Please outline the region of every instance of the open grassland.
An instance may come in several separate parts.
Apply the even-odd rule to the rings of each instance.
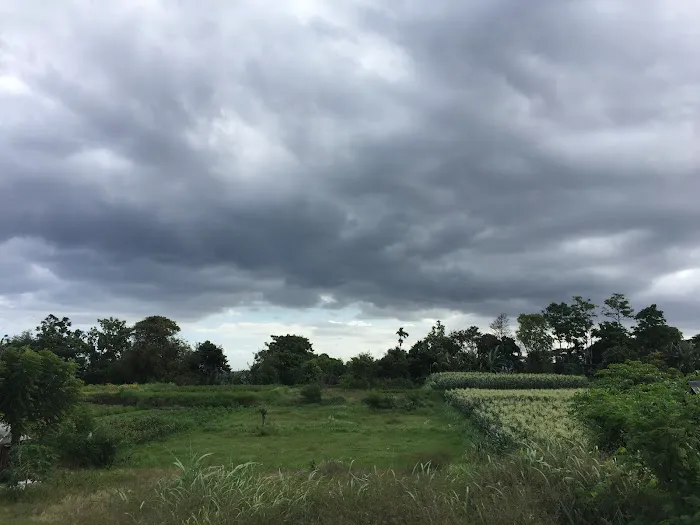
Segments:
[[[565,407],[574,390],[453,390],[445,394],[457,412],[444,402],[443,393],[430,389],[376,392],[328,389],[319,403],[305,403],[300,389],[284,387],[246,388],[234,387],[177,388],[171,385],[86,388],[87,407],[98,425],[110,429],[121,438],[116,466],[105,470],[57,470],[42,483],[16,493],[0,491],[0,523],[10,525],[50,523],[58,525],[175,524],[306,524],[317,525],[456,524],[503,525],[626,524],[634,514],[649,517],[648,523],[660,523],[656,511],[664,506],[647,478],[622,470],[617,464],[589,451],[585,446],[567,441],[573,434]],[[233,394],[255,396],[256,404],[248,406],[220,401]],[[494,447],[504,436],[525,443],[513,452]],[[188,395],[218,396],[212,405],[188,405]],[[123,398],[125,391],[136,392],[137,402],[115,403],[108,396]],[[561,436],[565,439],[521,439],[530,434],[536,437]],[[264,404],[267,409],[264,426],[257,406]]]
[[[481,427],[491,441],[501,446],[516,445],[538,441],[556,440],[585,442],[585,433],[583,428],[570,417],[571,400],[574,394],[582,390],[574,389],[540,390],[499,390],[477,389],[456,389],[445,392],[446,398],[451,405],[468,416]]]
[[[255,462],[257,473],[309,473],[320,466],[341,465],[344,473],[352,467],[354,472],[391,469],[399,475],[409,475],[417,465],[430,465],[432,469],[441,469],[461,461],[470,441],[480,439],[477,431],[445,405],[439,393],[412,391],[377,392],[372,394],[385,402],[380,409],[373,409],[362,401],[371,394],[365,391],[335,390],[325,391],[321,403],[305,403],[298,388],[276,387],[247,390],[233,387],[206,387],[179,390],[174,386],[163,385],[156,387],[106,387],[86,389],[85,397],[130,391],[147,400],[150,395],[166,401],[155,409],[150,402],[118,404],[92,402],[86,405],[96,424],[108,429],[119,437],[120,444],[116,465],[111,470],[77,471],[58,470],[41,487],[27,489],[18,502],[0,499],[0,523],[70,523],[79,503],[94,507],[105,498],[111,500],[118,490],[142,492],[153,490],[153,482],[147,488],[139,479],[170,478],[176,461],[207,454],[197,468]],[[264,426],[257,405],[242,408],[239,404],[194,407],[180,404],[187,394],[227,396],[230,392],[242,395],[255,395],[267,409]],[[83,472],[90,483],[75,482]],[[65,512],[65,516],[59,519],[56,514]]]
[[[426,386],[436,390],[448,390],[462,388],[495,389],[557,389],[586,388],[589,380],[584,376],[550,374],[506,373],[466,372],[442,372],[433,374],[426,380]]]
[[[207,464],[258,462],[267,468],[300,469],[325,460],[337,460],[363,467],[391,467],[409,471],[419,462],[447,463],[458,459],[464,449],[464,437],[453,428],[457,421],[443,407],[433,405],[409,411],[397,410],[371,410],[357,402],[344,405],[317,405],[268,407],[265,426],[261,426],[261,415],[254,409],[200,409],[143,410],[105,416],[100,420],[118,431],[130,443],[123,451],[122,460],[130,465],[151,468],[172,464],[176,458],[189,457],[193,452],[208,453]]]

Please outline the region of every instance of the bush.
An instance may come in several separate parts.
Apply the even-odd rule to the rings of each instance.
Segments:
[[[339,386],[344,389],[356,389],[365,390],[371,388],[370,381],[364,378],[357,378],[349,374],[344,374],[339,381]]]
[[[700,435],[697,428],[700,423],[700,398],[690,393],[687,383],[688,378],[676,378],[672,375],[650,369],[650,365],[645,365],[638,362],[612,366],[598,374],[599,379],[590,390],[575,397],[573,414],[591,429],[599,446],[610,451],[615,451],[622,457],[632,458],[634,464],[640,462],[654,473],[661,487],[669,493],[677,496],[677,507],[685,512],[700,512],[700,500],[696,497],[700,492]]]
[[[195,427],[199,422],[184,411],[174,410],[161,413],[145,413],[129,414],[125,416],[111,418],[110,425],[121,437],[124,442],[130,444],[140,444],[160,440],[182,431]]]
[[[39,481],[48,477],[53,470],[58,459],[58,455],[52,447],[36,443],[27,442],[17,446],[13,447],[10,453],[10,469],[3,471],[4,482],[5,481],[12,485],[25,480]]]
[[[115,434],[103,427],[99,426],[88,432],[63,432],[56,436],[54,443],[62,463],[68,467],[77,468],[108,468],[114,464],[118,450],[119,440]]]
[[[376,392],[372,392],[362,399],[362,402],[370,408],[375,410],[384,409],[391,409],[395,408],[395,401],[393,397],[389,395]]]
[[[89,392],[85,394],[85,401],[97,404],[120,405],[136,406],[145,408],[173,406],[186,407],[247,407],[254,406],[260,402],[261,398],[257,393],[244,391],[226,390],[220,388],[200,387],[198,390],[190,390],[183,388],[179,390],[175,390],[121,389],[116,391],[107,391]]]
[[[322,400],[322,387],[318,384],[315,383],[304,386],[300,391],[301,399],[306,403],[320,403]]]
[[[111,466],[115,462],[119,441],[115,433],[102,426],[98,426],[95,422],[90,409],[84,405],[78,405],[67,419],[44,434],[40,439],[42,443],[52,448],[62,464],[68,467],[77,468],[97,467],[102,468]]]

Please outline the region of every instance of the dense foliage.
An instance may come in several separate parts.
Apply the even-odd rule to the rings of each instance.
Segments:
[[[80,383],[74,376],[74,364],[61,359],[54,353],[47,351],[36,352],[28,348],[9,348],[0,353],[0,422],[6,423],[10,428],[13,445],[18,445],[22,436],[31,432],[43,434],[53,425],[61,421],[64,416],[78,401],[80,392]]]
[[[582,388],[588,385],[588,379],[584,376],[547,374],[504,374],[477,372],[440,372],[427,377],[426,385],[436,390],[446,390],[462,388],[493,389],[545,389]]]
[[[597,373],[593,388],[575,396],[575,416],[590,428],[597,443],[603,449],[630,457],[642,463],[654,473],[659,482],[669,493],[677,496],[683,506],[695,512],[695,518],[700,520],[700,411],[700,396],[692,394],[687,382],[691,379],[698,379],[699,375],[680,376],[677,371],[664,372],[651,365],[638,362],[630,362],[611,366]]]

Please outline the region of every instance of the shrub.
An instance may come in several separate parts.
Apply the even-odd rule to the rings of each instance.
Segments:
[[[10,468],[2,472],[5,479],[10,485],[14,485],[21,481],[28,480],[38,481],[47,478],[53,470],[58,459],[58,455],[52,447],[46,445],[35,443],[28,442],[13,447],[10,453]]]
[[[375,410],[382,409],[390,409],[395,408],[395,401],[393,397],[389,395],[378,392],[372,392],[362,399],[362,402],[370,408]]]
[[[700,397],[691,394],[687,385],[688,378],[675,378],[671,375],[655,371],[640,363],[627,363],[623,365],[615,365],[599,374],[599,380],[590,391],[575,396],[573,415],[592,430],[598,445],[610,451],[617,451],[619,455],[640,461],[655,474],[662,488],[677,496],[677,506],[684,511],[700,512],[700,502],[695,495],[700,494],[700,435],[697,428],[700,423]]]
[[[197,425],[198,421],[183,411],[175,410],[169,412],[157,413],[138,413],[110,418],[110,425],[126,444],[140,444],[163,439],[177,433],[190,429]]]
[[[262,399],[257,393],[244,391],[226,390],[220,388],[201,387],[197,390],[189,390],[185,388],[178,390],[154,390],[122,389],[115,391],[107,391],[87,392],[84,397],[85,401],[96,404],[123,405],[145,407],[164,407],[168,406],[191,407],[247,407],[254,406]]]
[[[320,403],[322,400],[322,389],[320,385],[316,383],[304,386],[300,391],[300,394],[304,402],[309,403]]]
[[[84,433],[65,433],[60,435],[57,441],[61,461],[68,466],[75,468],[106,468],[113,465],[117,454],[119,441],[114,433],[98,425],[92,432]]]
[[[364,378],[357,378],[349,374],[344,374],[339,381],[339,386],[344,389],[356,389],[365,390],[371,388],[370,381]]]

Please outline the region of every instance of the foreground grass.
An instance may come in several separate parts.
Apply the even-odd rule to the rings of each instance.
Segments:
[[[612,462],[597,459],[582,449],[568,446],[557,449],[528,449],[496,459],[476,454],[470,463],[435,470],[428,465],[419,465],[413,472],[401,474],[389,469],[357,469],[338,462],[328,462],[303,472],[272,472],[257,465],[205,466],[205,457],[178,464],[176,472],[168,472],[156,483],[157,471],[141,470],[139,474],[152,473],[152,477],[124,477],[120,470],[90,481],[98,484],[90,490],[66,488],[71,479],[56,487],[29,490],[20,496],[20,502],[0,513],[3,523],[21,524],[36,523],[113,525],[121,523],[174,525],[179,524],[309,524],[313,525],[378,524],[517,524],[530,525],[630,523],[635,516],[645,518],[640,523],[660,523],[658,511],[663,504],[648,487],[648,480],[628,473]]]

